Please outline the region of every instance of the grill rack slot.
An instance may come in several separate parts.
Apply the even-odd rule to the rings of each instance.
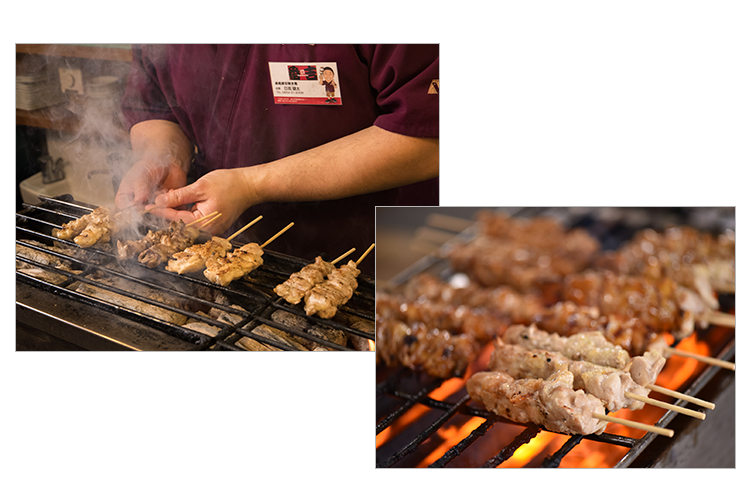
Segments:
[[[72,242],[51,236],[52,229],[61,227],[62,223],[89,213],[95,207],[72,201],[68,194],[57,198],[41,197],[42,205],[24,205],[24,209],[17,214],[16,243],[68,263],[75,273],[16,255],[18,261],[66,277],[65,281],[58,285],[28,275],[16,270],[17,280],[44,291],[72,298],[77,301],[148,325],[170,335],[194,344],[197,350],[244,350],[234,344],[243,337],[283,350],[299,350],[295,347],[254,333],[252,329],[264,324],[292,335],[296,338],[303,338],[334,350],[349,351],[354,349],[318,337],[308,332],[271,320],[270,316],[276,309],[302,317],[311,325],[327,326],[374,342],[374,335],[335,321],[307,316],[300,306],[287,305],[272,292],[273,287],[310,262],[290,256],[267,250],[264,265],[253,271],[252,278],[225,288],[195,276],[174,274],[160,268],[150,269],[136,262],[119,262],[114,254],[99,248],[82,249]],[[217,335],[213,336],[72,290],[67,288],[76,281],[191,318],[221,329]],[[374,279],[360,275],[360,285],[349,303],[339,309],[345,314],[374,322]],[[176,306],[127,290],[125,286],[114,286],[91,279],[92,274],[97,272],[114,278],[124,283],[146,287],[162,294],[165,301],[167,297],[176,298],[195,311]],[[239,322],[225,323],[195,312],[214,308],[241,317]],[[55,250],[28,243],[22,239],[31,240],[48,245],[63,245],[82,253],[77,258]],[[200,294],[212,295],[219,291],[233,303],[243,307],[244,311],[198,296]],[[191,288],[196,293],[187,293]]]

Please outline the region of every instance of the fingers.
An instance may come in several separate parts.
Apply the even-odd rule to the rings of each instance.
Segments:
[[[176,207],[183,206],[198,202],[203,200],[202,191],[194,184],[193,184],[177,189],[172,189],[165,193],[162,193],[157,196],[154,202],[158,207]]]

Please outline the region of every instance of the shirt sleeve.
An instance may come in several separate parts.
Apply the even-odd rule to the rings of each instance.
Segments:
[[[361,49],[370,63],[370,83],[377,94],[377,103],[381,111],[375,122],[376,126],[395,133],[418,137],[439,137],[439,104],[438,95],[439,63],[439,45],[403,44],[405,45],[386,45],[366,46]]]
[[[151,56],[166,57],[166,49],[162,47],[154,50],[140,46],[134,45],[132,51],[132,60],[126,87],[121,106],[128,130],[138,122],[156,119],[178,122],[161,87],[160,76]]]

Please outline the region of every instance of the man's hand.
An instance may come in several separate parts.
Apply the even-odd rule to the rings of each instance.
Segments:
[[[142,159],[134,164],[121,181],[115,200],[116,207],[121,210],[133,206],[139,206],[151,203],[160,193],[185,186],[187,181],[185,172],[175,163],[168,163],[151,159]]]
[[[223,215],[206,230],[213,234],[222,234],[239,218],[242,213],[258,201],[254,186],[245,174],[246,169],[236,169],[216,170],[208,173],[200,178],[193,184],[161,194],[155,200],[156,208],[150,211],[155,215],[164,217],[170,220],[181,219],[188,223],[199,218],[216,211]],[[181,210],[180,207],[192,205],[191,210]]]
[[[187,173],[192,156],[193,146],[177,124],[166,120],[148,120],[134,125],[130,131],[131,142],[134,155],[138,159],[122,179],[115,200],[116,208],[122,209],[135,205],[144,205],[153,201],[159,193],[186,186],[187,180]]]

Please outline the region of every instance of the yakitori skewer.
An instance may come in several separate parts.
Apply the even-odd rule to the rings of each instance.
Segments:
[[[606,415],[603,403],[600,399],[581,390],[573,390],[574,376],[570,371],[563,369],[553,373],[549,378],[523,378],[517,379],[504,371],[491,371],[477,372],[467,380],[466,389],[472,399],[498,415],[520,423],[532,422],[550,431],[568,434],[601,434],[609,421],[671,437],[675,434],[671,430]]]
[[[269,244],[285,232],[294,225],[293,221],[261,245],[254,243],[249,243],[229,253],[224,257],[212,257],[207,260],[204,275],[208,280],[219,285],[226,286],[233,281],[244,276],[263,264],[263,248]]]
[[[186,224],[187,228],[197,223],[205,220],[211,217],[215,216],[220,213],[217,211],[215,211],[211,213],[197,219],[191,222]]]
[[[673,411],[703,420],[705,419],[705,414],[692,410],[684,408],[647,397],[629,392],[625,392],[626,397],[654,406]]]
[[[375,246],[374,242],[356,262],[351,261],[330,272],[325,280],[314,287],[305,297],[305,313],[311,316],[315,315],[327,319],[332,318],[336,313],[338,308],[350,299],[358,285],[357,278],[361,272],[357,267]]]
[[[162,234],[159,240],[154,244],[141,252],[138,257],[138,261],[149,268],[153,268],[163,263],[168,261],[171,256],[183,250],[192,245],[200,233],[199,229],[192,227],[187,227],[182,220],[171,221],[169,230],[166,234]]]
[[[735,371],[735,363],[730,362],[686,351],[682,351],[671,347],[664,347],[664,353],[670,355],[677,355],[692,358],[707,364],[713,365]]]
[[[314,262],[304,267],[299,271],[293,274],[284,282],[278,285],[274,288],[274,292],[291,304],[297,304],[318,284],[324,281],[328,275],[335,269],[335,264],[356,250],[354,247],[337,258],[330,262],[326,262],[318,255]]]
[[[715,404],[701,399],[686,395],[682,393],[658,386],[654,384],[647,384],[645,387],[650,390],[679,399],[710,409],[715,409]]]
[[[505,342],[524,346],[529,349],[544,349],[556,351],[575,360],[583,360],[604,366],[628,370],[637,382],[647,389],[711,409],[716,408],[713,403],[689,396],[682,393],[658,386],[653,383],[665,364],[660,352],[648,352],[646,356],[639,356],[632,358],[620,347],[608,342],[601,332],[591,332],[579,333],[569,337],[560,336],[556,333],[549,333],[539,329],[534,324],[527,328],[520,325],[514,325],[506,331],[502,337]]]
[[[672,429],[662,428],[655,426],[632,421],[599,413],[593,413],[592,416],[600,420],[620,424],[625,426],[659,434],[670,438],[674,436],[674,432]]]
[[[259,216],[226,239],[216,236],[212,237],[209,241],[189,247],[182,251],[174,254],[165,268],[168,271],[175,272],[179,274],[201,271],[206,268],[206,263],[209,259],[214,258],[224,257],[232,248],[231,240],[260,220],[264,216]],[[207,222],[203,227],[213,221],[222,214],[218,214]]]
[[[539,378],[546,379],[559,370],[566,370],[574,375],[573,389],[580,389],[601,399],[609,411],[614,412],[624,408],[635,410],[641,409],[644,403],[680,413],[696,418],[705,419],[705,414],[660,401],[647,397],[649,390],[631,376],[630,370],[602,366],[586,361],[574,360],[557,352],[543,349],[529,349],[519,344],[507,344],[500,339],[496,339],[489,363],[489,370],[506,372],[515,378]]]

